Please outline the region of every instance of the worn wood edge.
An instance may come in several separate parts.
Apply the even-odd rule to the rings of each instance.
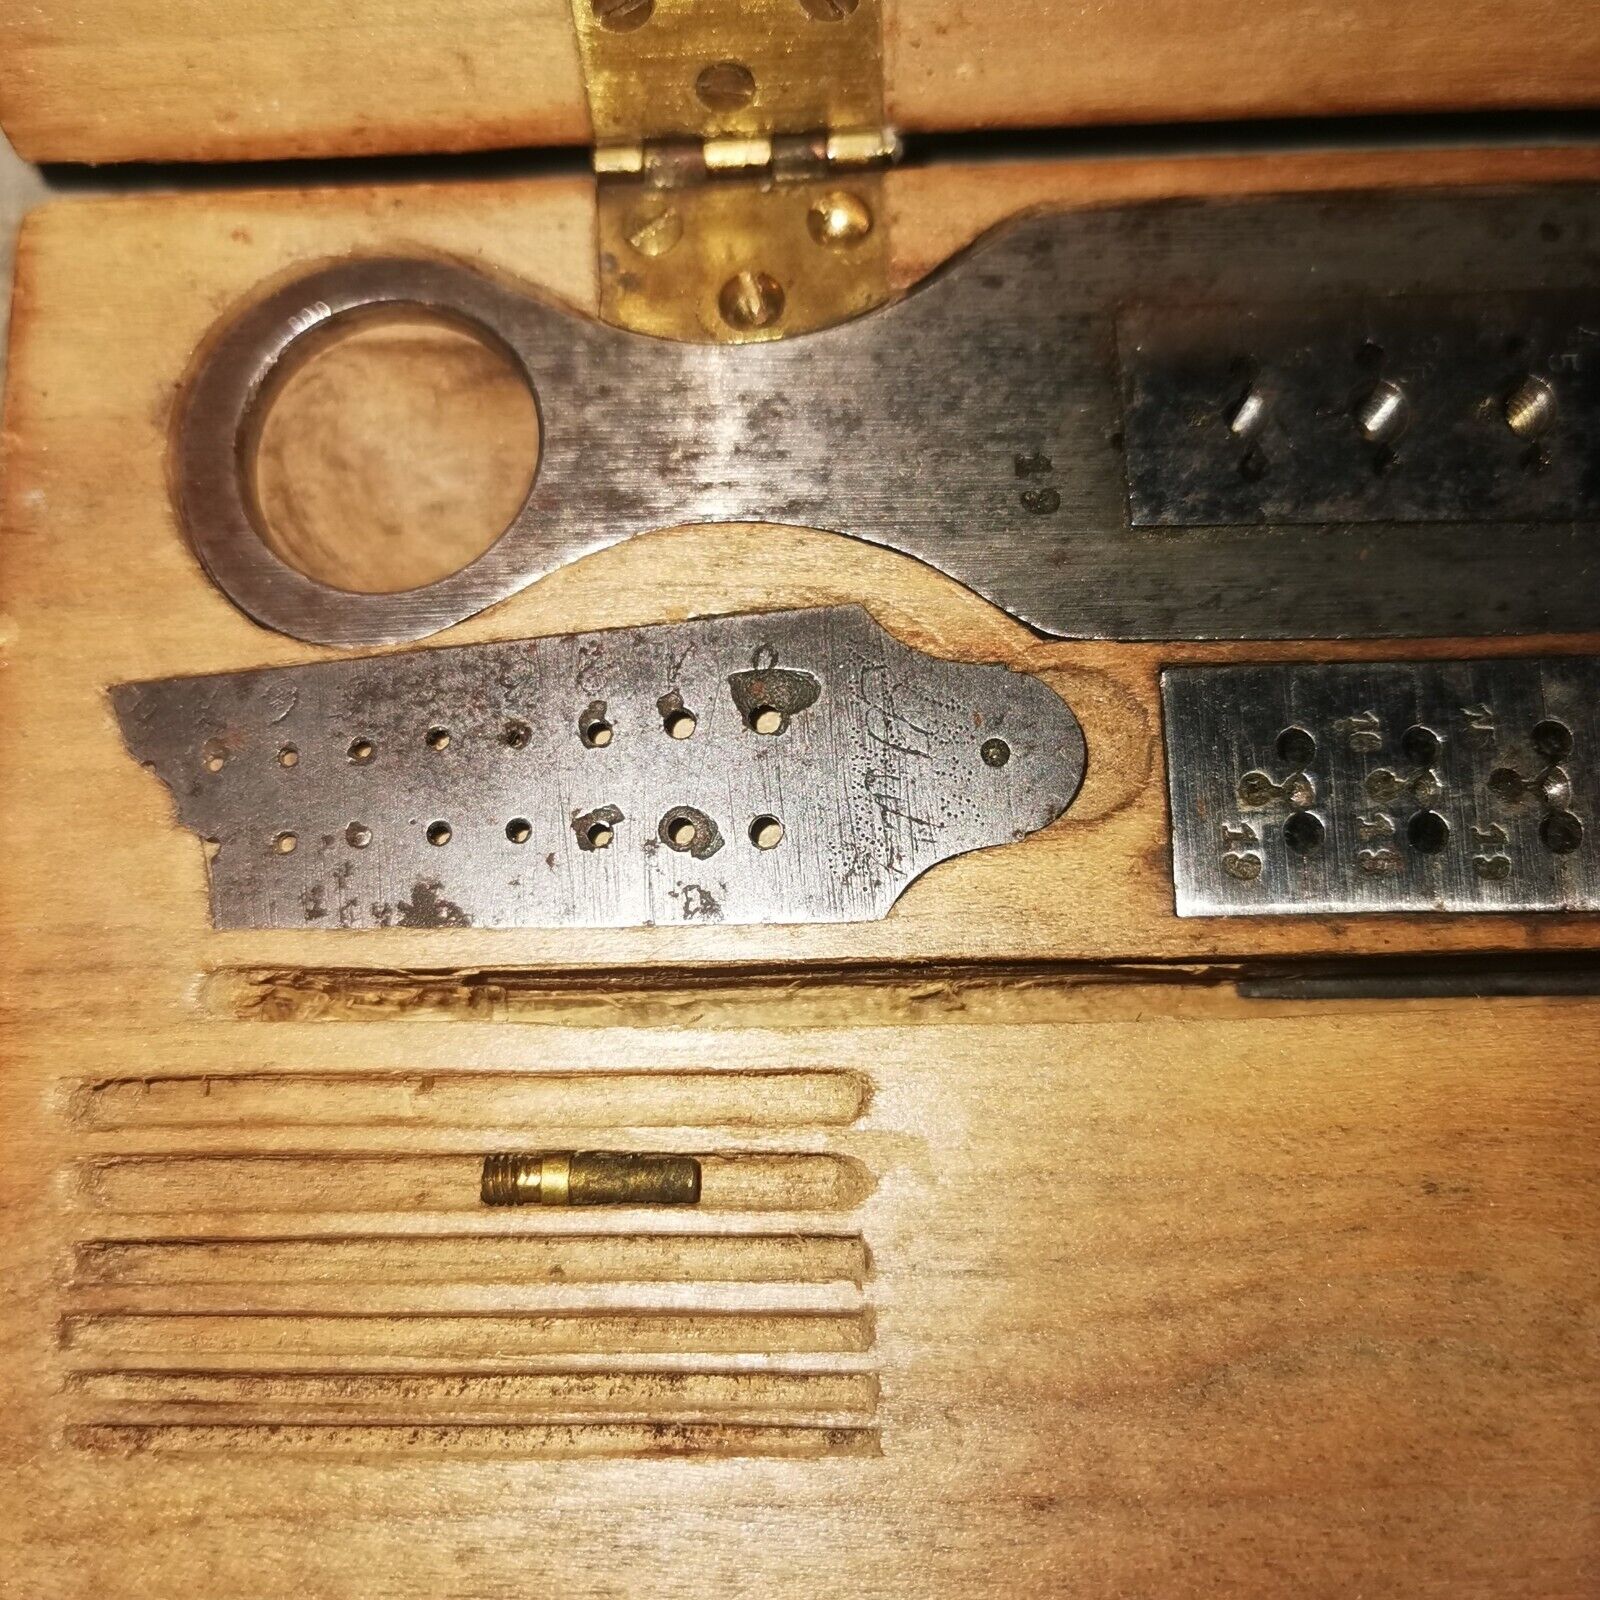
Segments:
[[[462,151],[590,143],[590,122],[567,0],[537,0],[509,9],[487,0],[464,0],[444,18],[421,0],[235,4],[186,0],[163,7],[160,28],[116,0],[49,0],[0,13],[0,120],[20,153],[35,161],[223,161]],[[1242,8],[1222,0],[1154,0],[1100,9],[1018,0],[1002,16],[942,0],[888,0],[884,16],[885,94],[890,122],[907,131],[1592,106],[1600,103],[1600,39],[1584,0],[1533,0],[1511,19],[1501,7],[1426,0],[1399,10],[1381,0],[1352,0],[1342,8]]]

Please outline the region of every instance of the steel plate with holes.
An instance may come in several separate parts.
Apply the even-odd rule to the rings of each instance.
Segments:
[[[219,927],[534,926],[842,921],[879,918],[917,875],[945,857],[1022,838],[1063,813],[1082,782],[1085,743],[1073,713],[1041,679],[1004,669],[934,660],[899,643],[857,607],[842,607],[415,652],[296,667],[121,685],[111,695],[128,748],[169,786],[182,823],[217,846],[210,864],[213,919]]]
[[[318,271],[249,306],[213,341],[182,406],[175,449],[181,514],[200,558],[219,586],[258,621],[305,639],[351,646],[419,638],[494,604],[556,567],[650,529],[697,522],[760,521],[831,529],[916,555],[1048,634],[1136,639],[1457,635],[1586,630],[1600,608],[1600,530],[1596,526],[1600,193],[1560,185],[1530,192],[1323,196],[1162,205],[1030,218],[1001,230],[900,302],[838,327],[758,345],[698,345],[651,339],[581,318],[457,265],[421,260],[358,260]],[[353,317],[408,304],[464,320],[517,357],[539,398],[542,455],[528,500],[498,542],[453,576],[401,594],[351,594],[317,583],[280,561],[257,532],[248,482],[249,442],[285,356],[312,348]]]
[[[1598,910],[1600,900],[1600,658],[1566,658],[1329,665],[1259,665],[1168,669],[1162,676],[1177,905],[1180,916],[1309,912]]]

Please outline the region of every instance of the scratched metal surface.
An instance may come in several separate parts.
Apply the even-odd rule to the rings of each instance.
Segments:
[[[1420,434],[1375,489],[1364,483],[1362,517],[1313,518],[1328,496],[1281,517],[1268,500],[1251,516],[1200,527],[1130,521],[1117,321],[1138,306],[1183,307],[1215,324],[1219,307],[1303,305],[1314,321],[1336,304],[1353,327],[1371,304],[1404,322],[1404,298],[1550,292],[1594,306],[1578,348],[1557,352],[1588,371],[1599,358],[1600,191],[1575,185],[1525,191],[1324,196],[1165,204],[1026,218],[997,232],[900,301],[843,327],[752,345],[686,345],[634,335],[578,316],[450,263],[393,259],[349,261],[276,289],[221,332],[187,396],[178,434],[179,508],[199,556],[218,584],[260,622],[302,638],[350,646],[419,638],[497,602],[553,568],[650,529],[694,522],[761,521],[841,531],[924,559],[1047,634],[1135,639],[1464,635],[1589,629],[1600,603],[1600,537],[1553,476],[1537,517],[1440,502],[1436,520],[1414,520],[1413,479],[1431,473]],[[310,349],[348,317],[399,304],[423,305],[473,323],[522,362],[541,405],[542,457],[527,504],[487,553],[443,581],[400,594],[354,595],[325,588],[277,560],[255,531],[241,463],[277,364],[291,348]],[[1224,474],[1238,471],[1236,442],[1214,422],[1228,396],[1210,397],[1199,425]],[[1478,378],[1491,398],[1505,377],[1500,351]],[[1570,453],[1571,405],[1544,444]],[[1239,329],[1239,358],[1254,358],[1246,325]]]
[[[1345,912],[1600,911],[1600,657],[1329,665],[1255,665],[1168,669],[1161,675],[1177,908],[1181,916]]]
[[[413,652],[296,667],[119,685],[111,696],[128,748],[170,788],[182,824],[216,845],[209,863],[213,919],[219,927],[537,926],[844,921],[878,918],[929,865],[959,853],[1016,840],[1056,819],[1082,782],[1085,744],[1073,712],[1042,680],[1003,668],[942,662],[905,647],[854,606]]]

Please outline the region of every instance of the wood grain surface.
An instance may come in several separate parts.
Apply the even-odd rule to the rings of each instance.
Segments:
[[[1091,744],[1090,783],[1066,821],[1030,842],[938,867],[882,922],[839,929],[215,934],[207,928],[202,852],[120,744],[103,692],[119,679],[309,660],[323,653],[253,626],[206,582],[175,528],[163,475],[172,398],[207,327],[265,282],[309,260],[404,248],[453,254],[593,307],[592,189],[567,181],[59,203],[25,230],[0,473],[0,745],[9,802],[0,893],[0,1210],[7,1232],[0,1589],[26,1595],[508,1596],[513,1594],[1212,1595],[1583,1597],[1600,1573],[1600,1179],[1593,1000],[1256,1001],[1239,998],[1220,963],[1237,958],[1592,949],[1597,918],[1306,919],[1181,923],[1172,916],[1153,676],[1160,661],[1350,653],[1350,648],[1045,644],[914,561],[822,534],[749,528],[666,531],[569,568],[449,635],[451,643],[863,597],[886,626],[923,650],[1043,670],[1079,709]],[[890,196],[900,282],[1019,206],[1281,187],[1596,176],[1592,153],[1452,154],[897,173]],[[690,1211],[483,1211],[474,1200],[480,1156],[494,1149],[673,1149],[702,1158],[706,1200]],[[316,491],[338,504],[338,464],[324,460]],[[302,445],[326,401],[299,411]]]
[[[458,0],[445,15],[423,0],[39,0],[0,7],[0,122],[23,155],[46,161],[227,160],[589,143],[591,136],[568,0]],[[1600,101],[1600,37],[1589,1],[1423,0],[1402,7],[1379,0],[1242,5],[1223,0],[1140,0],[1114,5],[1017,0],[998,10],[950,0],[884,0],[885,90],[890,123],[906,131],[1473,109],[1590,106]]]

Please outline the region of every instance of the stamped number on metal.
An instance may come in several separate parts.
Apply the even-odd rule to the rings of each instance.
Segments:
[[[1167,669],[1162,678],[1177,909],[1184,916],[1258,913],[1600,910],[1600,658],[1571,658],[1333,665],[1261,665]]]

